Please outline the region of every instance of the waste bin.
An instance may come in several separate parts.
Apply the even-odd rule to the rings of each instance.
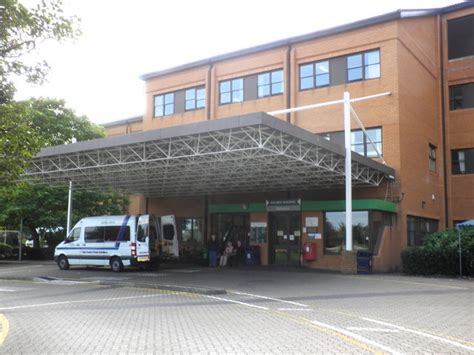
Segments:
[[[358,251],[357,254],[357,273],[360,274],[368,274],[372,273],[373,258],[373,254],[371,252],[363,251]]]
[[[258,245],[256,246],[250,246],[246,248],[245,253],[245,264],[248,265],[260,265],[260,250]]]

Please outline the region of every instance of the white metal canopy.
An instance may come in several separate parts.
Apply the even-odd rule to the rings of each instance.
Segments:
[[[344,167],[345,155],[344,148],[307,131],[264,113],[253,113],[243,115],[173,127],[46,148],[35,157],[22,178],[29,180],[39,180],[50,185],[66,184],[72,180],[75,189],[99,190],[118,189],[134,194],[142,194],[149,197],[157,196],[196,196],[208,194],[256,192],[293,189],[300,190],[343,187],[345,178]],[[352,152],[352,180],[354,185],[379,186],[385,178],[394,176],[394,169]]]

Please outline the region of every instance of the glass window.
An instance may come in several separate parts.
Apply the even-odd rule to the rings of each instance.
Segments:
[[[321,61],[323,62],[319,62],[315,63],[315,73],[316,71],[315,83],[316,87],[326,86],[329,85],[330,78],[329,73],[329,61]]]
[[[376,78],[380,78],[380,50],[373,50],[365,53],[352,55],[347,57],[347,80],[349,81],[364,80]]]
[[[468,84],[455,85],[449,87],[450,99],[450,110],[456,110],[470,108],[474,108],[474,83],[466,83]]]
[[[325,215],[324,250],[326,254],[338,254],[345,248],[345,212],[326,212]],[[371,236],[369,228],[369,211],[352,211],[353,233],[353,248],[355,251],[360,250],[366,250],[373,251],[373,247],[375,246],[375,242],[371,243],[371,239],[375,239],[377,236]]]
[[[364,156],[371,157],[376,157],[378,156],[377,152],[372,145],[370,139],[382,156],[382,132],[381,128],[371,128],[366,130],[367,134],[367,137],[362,130],[356,130],[351,132],[351,149],[355,152]]]
[[[423,244],[424,239],[426,235],[436,232],[438,229],[438,220],[430,219],[421,217],[411,216],[407,216],[407,242],[408,246],[419,246]]]
[[[430,171],[435,172],[436,172],[436,146],[429,144],[429,167]]]
[[[474,15],[470,15],[454,19],[448,21],[448,59],[452,59],[461,58],[474,55]]]
[[[243,83],[243,78],[238,78],[240,79],[236,79],[225,81],[220,82],[220,104],[234,103],[243,101],[244,94]]]
[[[452,170],[452,174],[474,174],[474,148],[467,148],[469,149],[452,150],[451,154]]]
[[[71,231],[67,239],[72,242],[74,241],[78,241],[80,238],[81,228],[76,228]]]
[[[173,240],[174,238],[174,226],[170,224],[165,224],[167,225],[163,225],[163,233],[164,239],[169,240]]]
[[[89,242],[97,243],[100,242],[100,243],[104,242],[103,229],[102,227],[85,227],[84,238],[86,243]]]
[[[167,115],[170,115],[174,113],[174,93],[167,93],[169,94],[162,95],[158,95],[154,97],[154,117],[159,117]]]
[[[182,219],[178,219],[177,223],[179,227],[180,225],[179,232],[179,236],[180,242],[187,243],[203,243],[203,234],[202,232],[203,228],[202,219],[194,218],[184,218]]]
[[[259,74],[257,78],[258,92],[258,98],[260,98],[273,95],[277,95],[283,93],[283,70],[277,70],[275,71]]]
[[[205,88],[203,87],[198,87],[200,88],[195,88],[187,89],[185,92],[185,110],[188,111],[206,107],[205,106]]]
[[[310,89],[310,88],[326,86],[330,84],[330,76],[329,61],[328,60],[308,64],[300,65],[300,90]]]

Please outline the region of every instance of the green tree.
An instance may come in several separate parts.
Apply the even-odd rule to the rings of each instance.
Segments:
[[[6,167],[14,167],[15,162],[22,161],[22,166],[16,170],[23,169],[31,157],[43,147],[68,143],[74,138],[82,140],[104,137],[105,133],[103,127],[93,124],[85,116],[76,116],[73,110],[66,107],[64,101],[53,99],[33,99],[14,105],[3,105],[3,107],[22,108],[18,112],[21,124],[16,133],[23,134],[23,138],[31,137],[32,142],[27,145],[19,136],[17,145],[24,154],[18,157],[7,156],[0,159]],[[36,231],[65,227],[68,194],[66,186],[58,187],[40,185],[34,185],[23,182],[14,184],[3,184],[0,190],[0,225],[13,228],[18,228],[21,218],[32,234],[35,246],[39,246],[39,237]],[[128,206],[128,197],[116,192],[93,193],[78,190],[74,194],[74,221],[86,215],[115,214],[124,213]]]
[[[0,0],[0,104],[10,101],[15,90],[11,80],[13,76],[23,77],[29,82],[41,84],[44,80],[50,68],[47,62],[42,60],[32,64],[25,58],[42,43],[49,40],[59,42],[77,37],[80,33],[77,24],[79,20],[75,17],[68,17],[64,15],[61,0],[42,0],[33,8],[27,8],[16,0]]]

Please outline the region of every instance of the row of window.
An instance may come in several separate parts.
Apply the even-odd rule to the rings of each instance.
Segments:
[[[300,90],[304,90],[333,85],[341,84],[341,74],[345,72],[346,76],[342,80],[344,82],[349,82],[379,78],[381,73],[380,64],[380,50],[377,49],[361,53],[350,55],[341,59],[340,57],[327,60],[304,64],[300,65],[299,69],[300,83]],[[334,78],[330,77],[332,73],[336,76]]]
[[[301,64],[299,68],[299,84],[300,90],[306,90],[324,86],[344,84],[350,82],[372,79],[380,77],[380,50],[378,49],[342,57],[338,57],[316,62]],[[284,90],[284,76],[282,68],[258,74],[225,80],[219,82],[219,104],[223,105],[283,94]],[[205,107],[206,97],[205,87],[201,86],[170,93],[161,94],[154,97],[154,117],[160,117],[198,109]]]

